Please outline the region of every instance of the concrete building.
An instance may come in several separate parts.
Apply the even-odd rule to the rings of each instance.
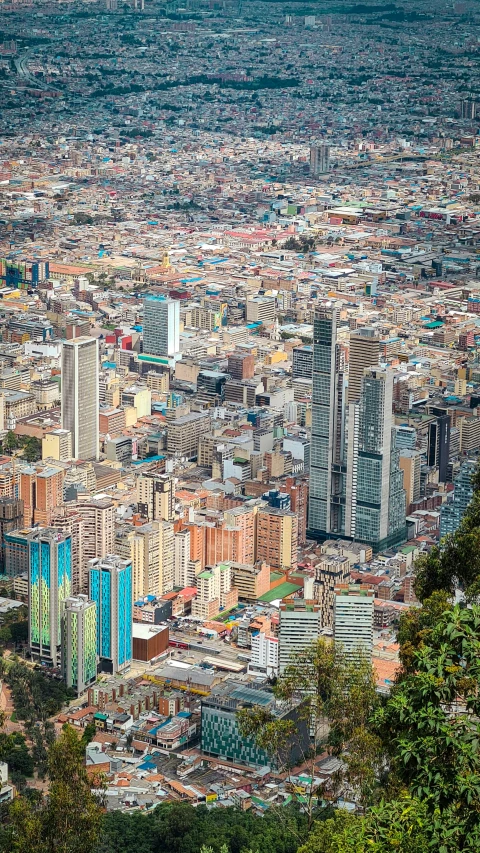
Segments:
[[[319,604],[313,601],[296,599],[291,602],[281,602],[279,616],[279,674],[283,673],[288,665],[295,663],[296,656],[303,651],[309,644],[313,643],[319,638],[321,629],[321,613]]]
[[[420,499],[421,475],[421,469],[423,461],[423,456],[421,452],[416,450],[404,450],[400,452],[399,461],[399,466],[403,474],[403,485],[406,495],[407,512],[409,512],[409,508],[412,503]]]
[[[96,338],[81,337],[64,342],[62,350],[62,428],[70,431],[72,438],[72,448],[73,458],[85,460],[98,459],[99,449],[99,433],[98,418],[99,396],[98,359],[98,342]]]
[[[328,172],[330,167],[330,148],[327,144],[321,143],[316,143],[310,147],[310,174],[315,177]],[[314,16],[309,16],[310,18]]]
[[[298,557],[298,519],[295,513],[287,510],[281,510],[268,507],[261,507],[257,514],[257,559],[265,561],[271,568],[296,570]]]
[[[152,472],[146,472],[139,475],[137,479],[137,495],[138,509],[141,515],[150,521],[157,520],[170,521],[174,519],[175,513],[175,480],[171,475],[162,473]]]
[[[440,511],[440,539],[449,534],[454,534],[457,530],[473,496],[473,487],[472,478],[477,470],[476,462],[470,460],[463,463],[457,476],[454,481],[454,490],[453,499],[442,505]]]
[[[97,675],[97,611],[95,602],[91,601],[84,594],[77,597],[70,597],[65,600],[62,617],[62,648],[61,652],[62,672],[66,685],[74,690],[79,697],[96,681]]]
[[[5,535],[14,531],[22,528],[24,524],[23,504],[23,500],[10,497],[0,497],[0,574],[6,574]]]
[[[257,296],[247,299],[246,306],[246,317],[247,323],[258,322],[268,325],[274,324],[275,318],[275,298],[263,296]]]
[[[368,587],[364,585],[340,585],[335,591],[334,610],[334,641],[340,646],[347,657],[355,658],[360,652],[371,659],[373,644],[374,592]]]
[[[373,330],[368,328],[362,328],[350,333],[350,338],[348,372],[348,385],[347,398],[349,403],[360,399],[361,391],[361,385],[365,368],[378,366],[380,354],[380,340]]]
[[[340,584],[348,583],[350,576],[351,562],[346,556],[326,555],[315,567],[314,595],[320,606],[320,618],[322,628],[333,628],[335,591]]]
[[[84,551],[84,530],[85,520],[75,507],[68,505],[56,507],[52,514],[52,521],[51,526],[56,529],[60,530],[71,537],[71,553],[72,581],[71,590],[73,596],[86,593],[88,589],[88,577],[86,577]]]
[[[42,460],[49,459],[53,459],[59,461],[70,461],[72,458],[72,436],[69,430],[59,428],[51,431],[45,434],[42,439]]]
[[[180,330],[180,305],[179,301],[149,295],[144,302],[143,341],[143,352],[150,355],[171,358],[178,354],[180,350],[179,336]]]
[[[197,576],[197,595],[192,604],[192,616],[203,619],[210,619],[216,616],[220,610],[230,610],[238,601],[238,591],[233,587],[230,563],[220,563],[212,567],[208,567]]]
[[[104,557],[114,551],[115,522],[115,507],[112,500],[106,497],[96,497],[91,499],[81,500],[76,503],[75,509],[84,521],[83,536],[83,558],[85,563],[94,558]]]
[[[249,666],[249,674],[256,674],[264,676],[268,678],[274,678],[278,676],[279,666],[279,638],[265,634],[265,632],[259,631],[257,633],[253,633],[251,639],[251,660]]]
[[[199,440],[202,435],[209,432],[210,420],[210,414],[203,412],[192,412],[167,420],[167,450],[168,454],[177,457],[191,459],[197,457]]]

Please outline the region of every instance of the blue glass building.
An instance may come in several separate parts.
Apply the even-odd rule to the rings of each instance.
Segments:
[[[88,564],[89,574],[89,598],[97,604],[97,652],[100,662],[100,669],[104,672],[114,673],[126,671],[130,666],[132,658],[133,590],[131,563],[114,555],[109,555],[103,558],[91,559]]]
[[[51,527],[27,533],[25,537],[28,551],[29,601],[29,644],[32,657],[48,665],[60,666],[61,638],[61,622],[64,603],[71,593],[71,537]]]

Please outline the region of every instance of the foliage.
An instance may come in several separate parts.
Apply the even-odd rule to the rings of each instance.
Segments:
[[[302,746],[302,729],[295,720],[276,718],[269,709],[262,707],[247,708],[238,712],[239,725],[244,736],[253,737],[257,745],[268,753],[279,767],[290,773],[290,757],[293,751],[302,754],[300,763],[309,765],[309,775],[312,780],[306,793],[308,818],[310,826],[318,801],[327,793],[332,797],[345,787],[362,804],[373,796],[383,760],[382,744],[377,734],[369,729],[369,719],[379,702],[371,662],[359,651],[351,661],[337,645],[322,637],[302,651],[280,676],[274,688],[277,699],[284,703],[299,702],[298,718],[308,725],[313,735],[311,747],[308,751]],[[318,754],[326,749],[342,760],[342,771],[327,792],[326,786],[315,782]]]
[[[20,733],[16,732],[9,734],[2,731],[0,734],[0,761],[4,761],[8,764],[10,772],[18,772],[24,777],[29,777],[33,776],[34,768],[34,763],[27,746],[25,737]]]
[[[75,695],[66,686],[64,682],[50,678],[41,670],[32,669],[20,661],[15,661],[7,668],[4,661],[1,661],[0,674],[4,676],[11,690],[13,702],[18,719],[33,723],[44,721],[60,711],[64,704]]]
[[[415,655],[419,648],[428,643],[432,631],[435,627],[443,613],[452,608],[448,594],[444,591],[436,591],[423,603],[423,607],[412,607],[401,614],[397,636],[400,647],[399,655],[402,666],[402,673],[410,673],[415,671]]]
[[[437,626],[430,631],[427,645],[421,644],[414,657],[414,671],[401,680],[383,709],[377,712],[378,731],[389,750],[393,770],[414,796],[424,804],[429,818],[428,832],[433,848],[448,853],[458,850],[471,851],[480,848],[480,781],[478,748],[480,741],[480,608],[463,609],[458,605],[442,615]]]
[[[84,749],[73,728],[66,726],[59,739],[50,746],[48,756],[49,798],[42,800],[22,797],[13,802],[9,812],[10,836],[7,849],[21,853],[76,853],[80,850],[84,853],[93,853],[99,836],[102,814],[99,802],[90,790],[90,782],[84,766]]]
[[[210,848],[216,853],[220,853],[222,846],[226,845],[230,853],[245,853],[249,850],[259,853],[296,853],[299,838],[304,837],[306,830],[306,817],[291,807],[284,807],[280,813],[269,810],[261,817],[234,808],[210,809],[202,805],[195,808],[186,803],[173,802],[160,805],[149,813],[138,812],[124,814],[117,811],[105,814],[102,837],[95,853],[187,853],[198,853],[203,846]]]

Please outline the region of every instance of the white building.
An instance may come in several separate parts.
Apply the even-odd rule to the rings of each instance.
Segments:
[[[350,586],[341,584],[335,591],[334,612],[334,637],[335,643],[339,644],[348,657],[353,657],[361,651],[371,658],[373,646],[374,591],[359,585]]]
[[[281,675],[290,663],[294,663],[296,655],[304,650],[306,646],[316,641],[320,634],[321,625],[320,620],[320,607],[316,602],[298,599],[287,603],[281,603],[279,617],[279,671]]]
[[[63,343],[62,356],[62,429],[70,430],[72,437],[72,451],[74,459],[89,460],[99,459],[99,419],[98,415],[99,401],[98,341],[94,338],[81,336]]]
[[[267,635],[263,632],[258,632],[257,634],[253,634],[251,640],[251,660],[248,668],[249,674],[260,674],[275,678],[278,674],[279,662],[279,642],[278,638]]]
[[[180,349],[180,304],[178,300],[166,299],[160,296],[148,296],[144,302],[143,343],[143,350],[145,354],[163,357],[173,357],[179,353]]]

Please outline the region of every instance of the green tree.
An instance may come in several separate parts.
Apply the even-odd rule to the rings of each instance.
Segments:
[[[91,782],[87,775],[84,763],[84,748],[74,729],[66,725],[58,740],[50,747],[48,758],[49,796],[38,805],[23,797],[10,808],[11,850],[22,853],[93,853],[100,835],[102,813],[99,801],[91,792]]]
[[[23,453],[23,457],[26,461],[30,462],[34,462],[38,461],[41,457],[41,443],[39,439],[32,437],[27,440],[24,446]]]
[[[16,449],[18,448],[18,441],[17,437],[14,432],[9,430],[3,440],[3,446],[4,452],[8,453],[12,453]]]
[[[265,750],[279,769],[291,775],[291,755],[301,753],[297,763],[307,765],[310,782],[301,803],[308,816],[308,828],[312,825],[315,811],[326,793],[334,797],[341,787],[347,786],[351,794],[363,806],[373,797],[385,755],[379,737],[369,726],[370,718],[379,701],[371,663],[359,649],[353,660],[349,659],[338,646],[322,637],[295,656],[295,661],[287,666],[274,687],[275,698],[285,703],[297,702],[300,726],[295,719],[278,719],[270,709],[258,706],[241,710],[238,714],[240,730],[245,737],[253,738],[257,746]],[[316,766],[319,754],[326,749],[341,759],[343,770],[330,784],[330,790],[322,783],[318,784]],[[309,729],[312,735],[310,743],[305,745],[302,724]]]
[[[378,730],[389,751],[392,770],[413,796],[423,803],[429,818],[428,831],[433,849],[447,853],[480,850],[480,761],[479,757],[480,727],[480,607],[464,608],[457,605],[443,614],[428,636],[428,644],[422,643],[415,654],[413,672],[402,679],[383,708],[376,712]]]
[[[428,598],[424,602],[422,607],[413,606],[401,614],[397,636],[400,647],[399,655],[402,666],[402,674],[415,672],[415,656],[418,649],[428,643],[430,635],[444,612],[453,608],[448,593],[444,591],[436,591]]]

